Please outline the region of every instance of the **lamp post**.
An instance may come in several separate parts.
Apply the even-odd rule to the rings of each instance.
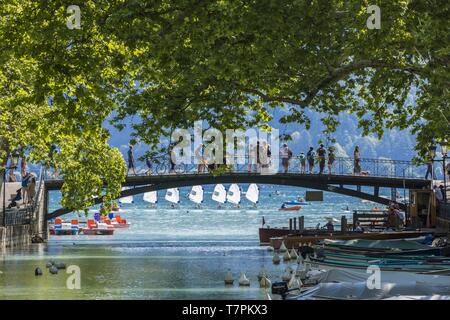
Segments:
[[[443,140],[440,144],[441,148],[443,167],[443,175],[444,189],[443,200],[444,198],[444,203],[447,203],[447,193],[446,174],[446,161],[448,149],[448,144],[447,140]]]

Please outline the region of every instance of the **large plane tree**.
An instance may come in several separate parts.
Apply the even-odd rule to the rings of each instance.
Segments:
[[[68,18],[74,11],[66,12],[69,5],[66,1],[3,0],[0,9],[0,156],[2,163],[14,148],[24,148],[31,159],[56,168],[64,175],[63,206],[80,210],[92,204],[92,196],[104,196],[107,201],[117,196],[126,173],[120,151],[108,145],[109,132],[104,128],[105,121],[110,120],[120,129],[131,116],[135,138],[154,145],[174,127],[188,127],[200,119],[217,128],[235,128],[268,124],[271,108],[287,108],[283,122],[309,126],[306,109],[324,113],[323,121],[329,134],[338,126],[337,115],[341,113],[356,114],[364,134],[376,133],[381,136],[385,128],[411,129],[416,135],[418,156],[424,157],[431,143],[449,138],[449,58],[448,1],[430,0],[426,1],[288,0],[221,1],[181,0],[125,1],[121,0],[77,1],[81,20],[80,28],[68,28]],[[380,11],[380,28],[369,28],[366,20],[375,18],[367,7],[378,4]]]

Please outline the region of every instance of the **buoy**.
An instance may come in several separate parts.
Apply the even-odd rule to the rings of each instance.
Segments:
[[[283,256],[283,260],[286,261],[292,260],[291,259],[291,255],[290,257],[289,251],[286,251]]]
[[[282,276],[282,280],[285,281],[289,281],[291,279],[292,275],[292,273],[288,271],[288,270],[287,268]]]
[[[311,262],[309,255],[310,254],[307,254],[305,259],[303,260],[306,262]]]
[[[270,246],[266,249],[269,249],[267,250],[271,252],[274,251],[274,248],[271,246]]]
[[[46,268],[50,268],[53,264],[52,262],[47,262],[46,264]]]
[[[57,269],[66,269],[66,264],[62,262],[58,263],[56,263],[55,266]]]
[[[266,272],[264,268],[262,268],[259,272],[257,276],[259,282],[260,281],[261,281],[262,278],[266,276]]]
[[[43,274],[42,270],[38,267],[35,269],[35,276],[42,276]]]
[[[290,252],[291,259],[297,259],[298,257],[297,251],[293,248],[292,248]]]
[[[49,268],[49,272],[52,274],[58,274],[58,269],[53,265]]]
[[[239,285],[242,286],[250,286],[250,280],[246,277],[245,273],[242,272],[239,279]]]
[[[273,258],[272,260],[274,264],[279,264],[281,260],[278,254],[274,254]]]
[[[227,273],[226,273],[224,281],[226,285],[232,285],[234,282],[233,276],[230,270],[229,269]]]
[[[271,286],[271,281],[264,275],[259,282],[260,283],[260,287],[263,288],[270,288]]]
[[[297,259],[297,263],[300,264],[302,264],[304,260],[303,261],[303,257],[300,253],[300,255],[298,255]]]
[[[280,252],[284,252],[287,251],[287,247],[285,245],[283,240],[282,243],[279,249]]]
[[[293,274],[288,284],[288,288],[291,289],[298,289],[296,288],[300,289],[302,284],[300,280],[296,278],[294,274]]]

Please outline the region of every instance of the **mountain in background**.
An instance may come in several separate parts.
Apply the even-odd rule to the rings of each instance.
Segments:
[[[386,158],[398,160],[411,160],[415,154],[414,148],[415,142],[415,137],[408,131],[390,130],[386,130],[382,139],[380,140],[373,135],[365,137],[361,135],[362,130],[358,128],[357,120],[356,116],[345,114],[339,115],[340,124],[333,136],[336,140],[335,148],[337,156],[352,156],[354,148],[357,144],[360,148],[362,158]],[[279,123],[279,119],[283,116],[286,111],[282,109],[272,111],[273,119],[270,123],[271,126],[279,129],[280,134],[286,133],[292,135],[292,141],[287,142],[289,146],[293,151],[295,156],[302,151],[306,152],[310,145],[317,149],[319,140],[326,141],[326,137],[322,133],[324,127],[320,119],[323,116],[314,112],[306,112],[311,120],[311,128],[307,131],[304,126],[293,124],[283,124]],[[106,127],[110,130],[111,134],[110,144],[119,148],[125,157],[132,131],[128,126],[120,132],[108,125]],[[135,146],[135,156],[139,157],[147,151],[148,147],[142,144]]]

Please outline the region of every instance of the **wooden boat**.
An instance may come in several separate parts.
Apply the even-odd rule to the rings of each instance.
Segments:
[[[354,232],[347,233],[333,232],[318,233],[313,235],[303,235],[301,234],[289,235],[282,237],[275,237],[270,239],[270,245],[275,249],[279,249],[283,240],[287,248],[297,247],[303,243],[316,243],[321,240],[328,239],[344,240],[361,239],[375,240],[398,239],[403,239],[420,237],[434,232],[426,231],[393,231],[391,232],[366,232],[362,233]]]
[[[286,207],[282,207],[277,210],[281,211],[297,211],[301,209],[301,206],[299,205],[293,205],[295,206]]]

